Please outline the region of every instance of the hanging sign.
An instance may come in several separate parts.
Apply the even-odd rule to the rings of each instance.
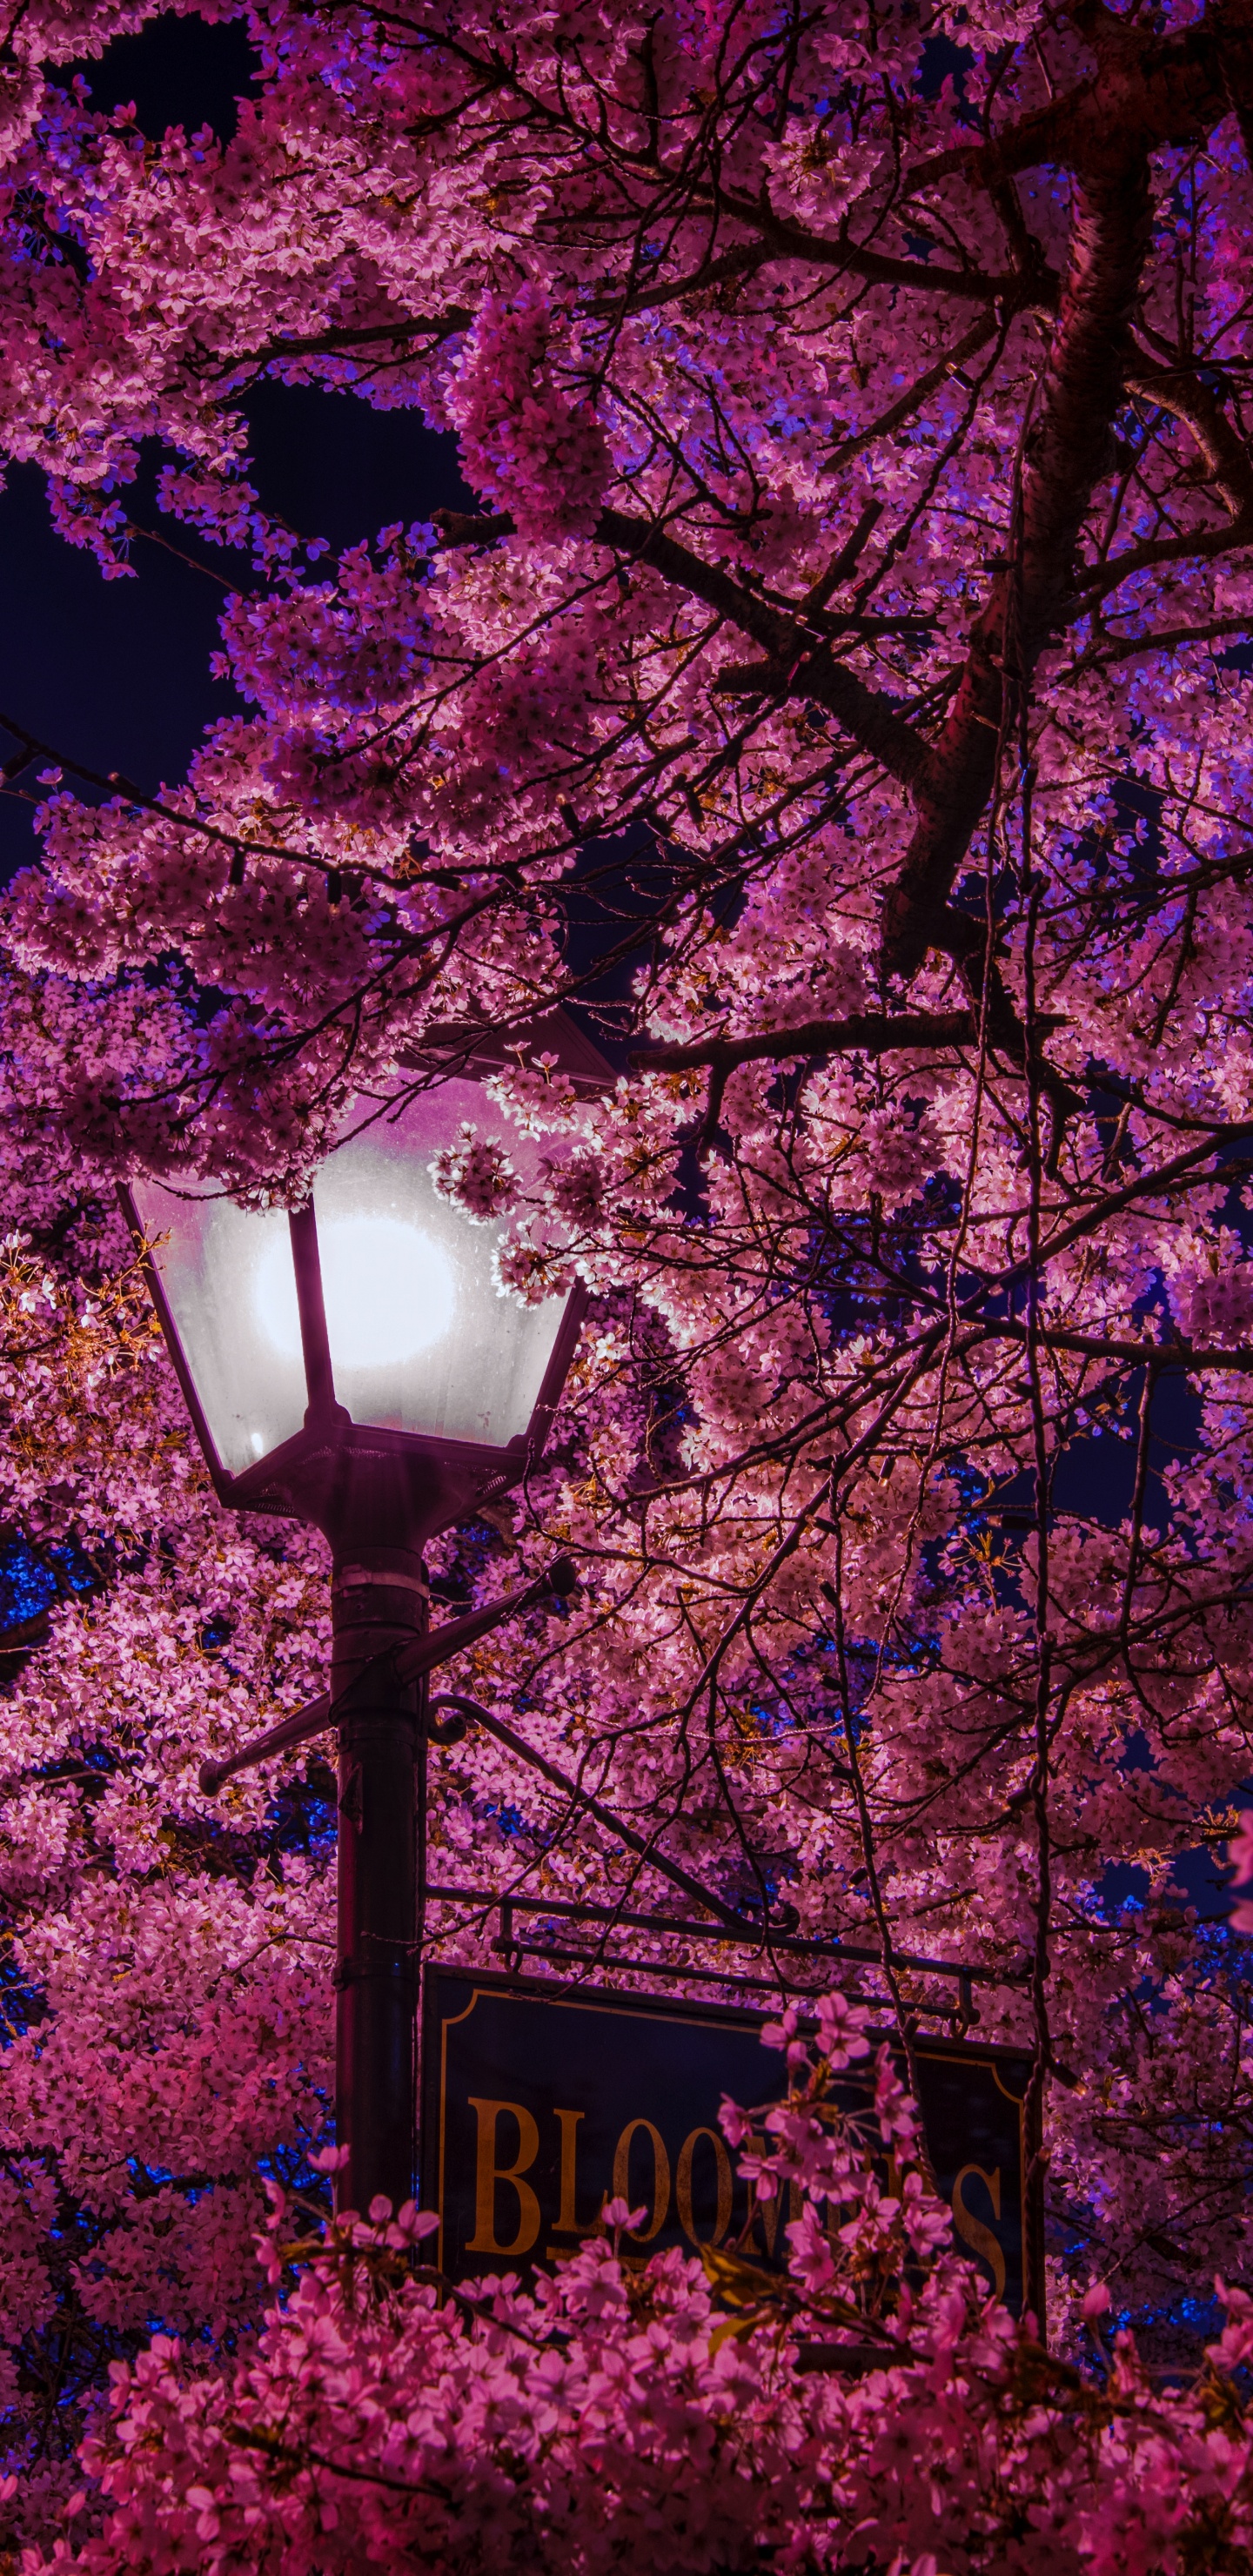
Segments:
[[[736,2242],[750,2218],[749,2192],[718,2125],[724,2094],[751,2111],[780,2097],[786,2087],[783,2055],[761,2041],[762,2018],[707,2005],[514,1981],[469,1969],[431,1965],[423,1973],[421,2202],[441,2219],[436,2259],[451,2279],[554,2262],[594,2227],[606,2197],[619,2196],[647,2213],[631,2244],[641,2252]],[[957,2249],[973,2257],[1012,2312],[1039,2308],[1039,2211],[1027,2181],[1030,2151],[1025,2131],[1029,2059],[1000,2049],[920,2036],[915,2053],[925,2134],[938,2188],[951,2209]],[[744,2253],[769,2265],[785,2260],[787,2212],[777,2199],[755,2205]],[[852,2068],[835,2089],[846,2108],[865,2106],[870,2091]]]

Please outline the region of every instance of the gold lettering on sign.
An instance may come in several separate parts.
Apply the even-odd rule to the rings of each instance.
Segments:
[[[539,2144],[537,2123],[528,2109],[512,2102],[469,2096],[478,2120],[476,2171],[475,2230],[466,2251],[508,2257],[524,2255],[535,2242],[540,2226],[540,2205],[534,2190],[524,2177],[537,2156]],[[516,2193],[518,2204],[518,2230],[511,2243],[499,2244],[495,2234],[496,2187],[504,2182]],[[497,2163],[497,2129],[501,2114],[507,2114],[517,2122],[519,2138],[515,2163],[505,2167]]]
[[[771,2196],[760,2195],[756,2180],[749,2178],[748,2240],[750,2245],[755,2245],[756,2231],[759,2227],[763,2249],[769,2258],[774,2256],[783,2208],[783,2191],[778,2187]],[[788,2183],[788,2224],[797,2219],[803,2214],[804,2202],[799,2187],[795,2181]],[[754,2134],[749,2141],[753,2152],[759,2154],[766,2153],[769,2143],[765,2136]]]
[[[575,2235],[587,2234],[595,2222],[580,2222],[577,2217],[577,2176],[576,2171],[577,2125],[586,2116],[583,2112],[554,2106],[555,2115],[561,2129],[559,2214],[554,2224],[554,2232]]]
[[[996,2297],[1003,2298],[1006,2286],[1006,2263],[1002,2247],[990,2228],[968,2210],[963,2197],[963,2184],[971,2177],[979,2178],[988,2193],[995,2218],[999,2221],[1001,2214],[1001,2175],[999,2165],[990,2172],[973,2164],[967,2164],[958,2173],[953,2186],[952,2213],[957,2233],[992,2269]]]
[[[676,2193],[680,2219],[685,2232],[694,2247],[706,2242],[718,2245],[726,2234],[731,2219],[733,2195],[733,2174],[725,2143],[717,2133],[708,2128],[697,2128],[685,2139],[678,2158],[676,2178]],[[692,2203],[692,2168],[695,2149],[701,2139],[709,2140],[715,2152],[717,2175],[717,2214],[715,2228],[711,2237],[702,2240],[695,2232]]]
[[[634,2242],[647,2242],[658,2234],[665,2222],[670,2200],[671,2178],[669,2160],[663,2139],[652,2122],[643,2117],[631,2120],[622,2131],[615,2151],[612,2181],[613,2196],[632,2202],[629,2187],[631,2143],[637,2131],[643,2131],[651,2141],[654,2163],[652,2211],[648,2224],[634,2231]]]

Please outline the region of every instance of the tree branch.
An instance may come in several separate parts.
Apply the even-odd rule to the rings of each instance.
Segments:
[[[954,345],[868,427],[843,441],[825,461],[826,470],[835,471],[845,466],[876,441],[909,420],[921,405],[945,380],[996,335],[999,325],[995,313],[981,314]]]
[[[398,316],[381,323],[356,327],[328,325],[322,332],[273,340],[260,348],[223,359],[207,370],[210,377],[233,376],[248,368],[263,370],[271,365],[307,355],[332,355],[339,351],[391,340],[407,341],[421,334],[438,342],[470,329],[476,317],[470,308],[450,307],[440,316]]]
[[[842,1020],[818,1019],[783,1030],[668,1044],[631,1054],[632,1067],[648,1071],[679,1071],[708,1067],[710,1072],[708,1098],[697,1151],[707,1151],[717,1130],[726,1084],[732,1073],[745,1062],[824,1057],[845,1051],[877,1056],[896,1050],[943,1048],[978,1044],[978,1016],[973,1010],[896,1014],[854,1014]],[[1026,1036],[997,980],[1003,1010],[989,1013],[991,1042],[1020,1066],[1026,1062]],[[1062,1117],[1079,1104],[1078,1096],[1050,1068],[1043,1068],[1042,1083]],[[1036,1027],[1043,1034],[1064,1023],[1055,1016],[1037,1016]]]
[[[1126,378],[1126,391],[1170,414],[1190,429],[1205,461],[1209,476],[1233,521],[1253,523],[1253,458],[1210,387],[1190,368],[1154,366],[1146,351],[1135,349],[1133,369]]]
[[[1014,311],[1030,304],[1049,308],[1055,303],[1061,281],[1045,264],[1030,272],[1006,271],[990,275],[976,267],[957,269],[880,253],[849,239],[816,235],[760,203],[723,191],[721,206],[758,231],[770,256],[792,259],[809,266],[827,266],[871,284],[918,289],[931,300],[945,295]]]
[[[668,1043],[631,1053],[631,1065],[642,1070],[679,1071],[707,1067],[727,1075],[741,1064],[754,1061],[817,1057],[853,1050],[875,1056],[896,1050],[941,1048],[978,1042],[977,1016],[971,1009],[947,1012],[925,1011],[892,1015],[854,1014],[840,1020],[817,1019],[780,1030],[757,1032],[742,1037]],[[1050,1019],[1045,1027],[1062,1025],[1059,1019]]]
[[[903,178],[902,193],[907,201],[947,177],[958,176],[990,193],[1018,173],[1043,166],[1068,170],[1091,186],[1118,186],[1131,160],[1168,145],[1183,146],[1197,141],[1228,112],[1246,107],[1253,89],[1253,37],[1245,9],[1211,10],[1176,37],[1158,38],[1103,9],[1087,11],[1082,33],[1098,56],[1097,73],[1026,116],[991,142],[948,148],[915,165]]]
[[[902,784],[910,787],[922,778],[928,759],[926,743],[887,695],[872,689],[786,614],[748,592],[728,574],[654,523],[611,508],[602,511],[591,539],[627,561],[652,567],[663,580],[701,602],[760,645],[782,688],[826,705],[854,741]],[[488,544],[515,533],[514,521],[506,514],[481,516],[438,510],[433,516],[445,546]]]
[[[986,606],[973,628],[965,667],[949,719],[927,761],[925,778],[915,796],[919,820],[884,914],[884,960],[892,973],[914,974],[932,944],[951,953],[950,892],[993,787],[1007,691],[1024,690],[1073,583],[1073,562],[1083,521],[1107,459],[1110,425],[1123,393],[1131,312],[1150,239],[1151,210],[1144,162],[1123,168],[1116,184],[1080,195],[1061,310],[1045,377],[1039,422],[1024,478],[1021,564],[998,571]],[[1003,668],[1013,609],[1013,670]]]

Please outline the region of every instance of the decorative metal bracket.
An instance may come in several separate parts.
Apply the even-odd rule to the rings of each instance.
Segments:
[[[528,1958],[551,1966],[640,1973],[656,1978],[728,1987],[738,1994],[787,1992],[802,2001],[821,1990],[793,1986],[785,1971],[790,1962],[828,1971],[845,1967],[883,1969],[880,1949],[845,1943],[837,1936],[806,1938],[776,1937],[760,1924],[707,1922],[584,1901],[430,1884],[426,1891],[429,1900],[496,1912],[498,1928],[492,1946],[510,1974],[523,1974]],[[897,1971],[949,1980],[956,1989],[950,2009],[920,2004],[916,2009],[926,2017],[946,2019],[954,2036],[962,2036],[980,2017],[973,1995],[974,1984],[1014,1988],[1029,1981],[1031,1969],[1009,1970],[892,1950],[890,1964]],[[606,1949],[606,1940],[615,1930],[642,1930],[652,1935],[766,1951],[777,1972],[769,1977],[694,1965],[690,1957],[674,1963]]]
[[[420,1679],[506,1619],[521,1614],[552,1596],[565,1599],[577,1588],[577,1570],[569,1557],[561,1557],[529,1584],[416,1640],[399,1651],[391,1647],[364,1667],[345,1694],[334,1704],[327,1693],[228,1756],[202,1765],[198,1780],[203,1795],[214,1796],[229,1778],[326,1731],[362,1702],[371,1676],[385,1663],[404,1682]]]
[[[521,1760],[537,1771],[573,1803],[588,1811],[612,1835],[704,1909],[734,1936],[741,1937],[753,1931],[745,1916],[713,1895],[680,1865],[658,1848],[655,1840],[647,1840],[616,1813],[540,1753],[503,1720],[474,1701],[456,1694],[443,1694],[432,1700],[431,1707],[450,1707],[466,1720],[482,1725]]]

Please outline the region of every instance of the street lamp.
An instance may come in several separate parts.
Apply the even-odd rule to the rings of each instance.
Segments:
[[[339,1813],[336,2099],[339,2136],[350,2158],[340,2177],[339,2205],[367,2211],[376,2193],[398,2205],[413,2189],[418,1908],[425,1806],[425,1669],[495,1621],[496,1605],[429,1638],[424,1542],[518,1482],[540,1450],[574,1350],[584,1295],[578,1288],[527,1308],[498,1293],[491,1261],[503,1227],[473,1222],[436,1192],[430,1165],[467,1122],[505,1148],[523,1187],[535,1176],[540,1150],[510,1126],[482,1087],[492,1056],[476,1050],[404,1106],[352,1131],[316,1172],[310,1202],[297,1212],[243,1210],[221,1194],[136,1178],[125,1196],[132,1225],[145,1246],[150,1290],[217,1493],[230,1507],[300,1517],[322,1529],[333,1547],[331,1697],[205,1775],[207,1786],[260,1753],[337,1722]],[[610,1069],[563,1013],[536,1032],[560,1069],[591,1090],[604,1087]],[[499,1608],[523,1606],[548,1588],[539,1582]]]

